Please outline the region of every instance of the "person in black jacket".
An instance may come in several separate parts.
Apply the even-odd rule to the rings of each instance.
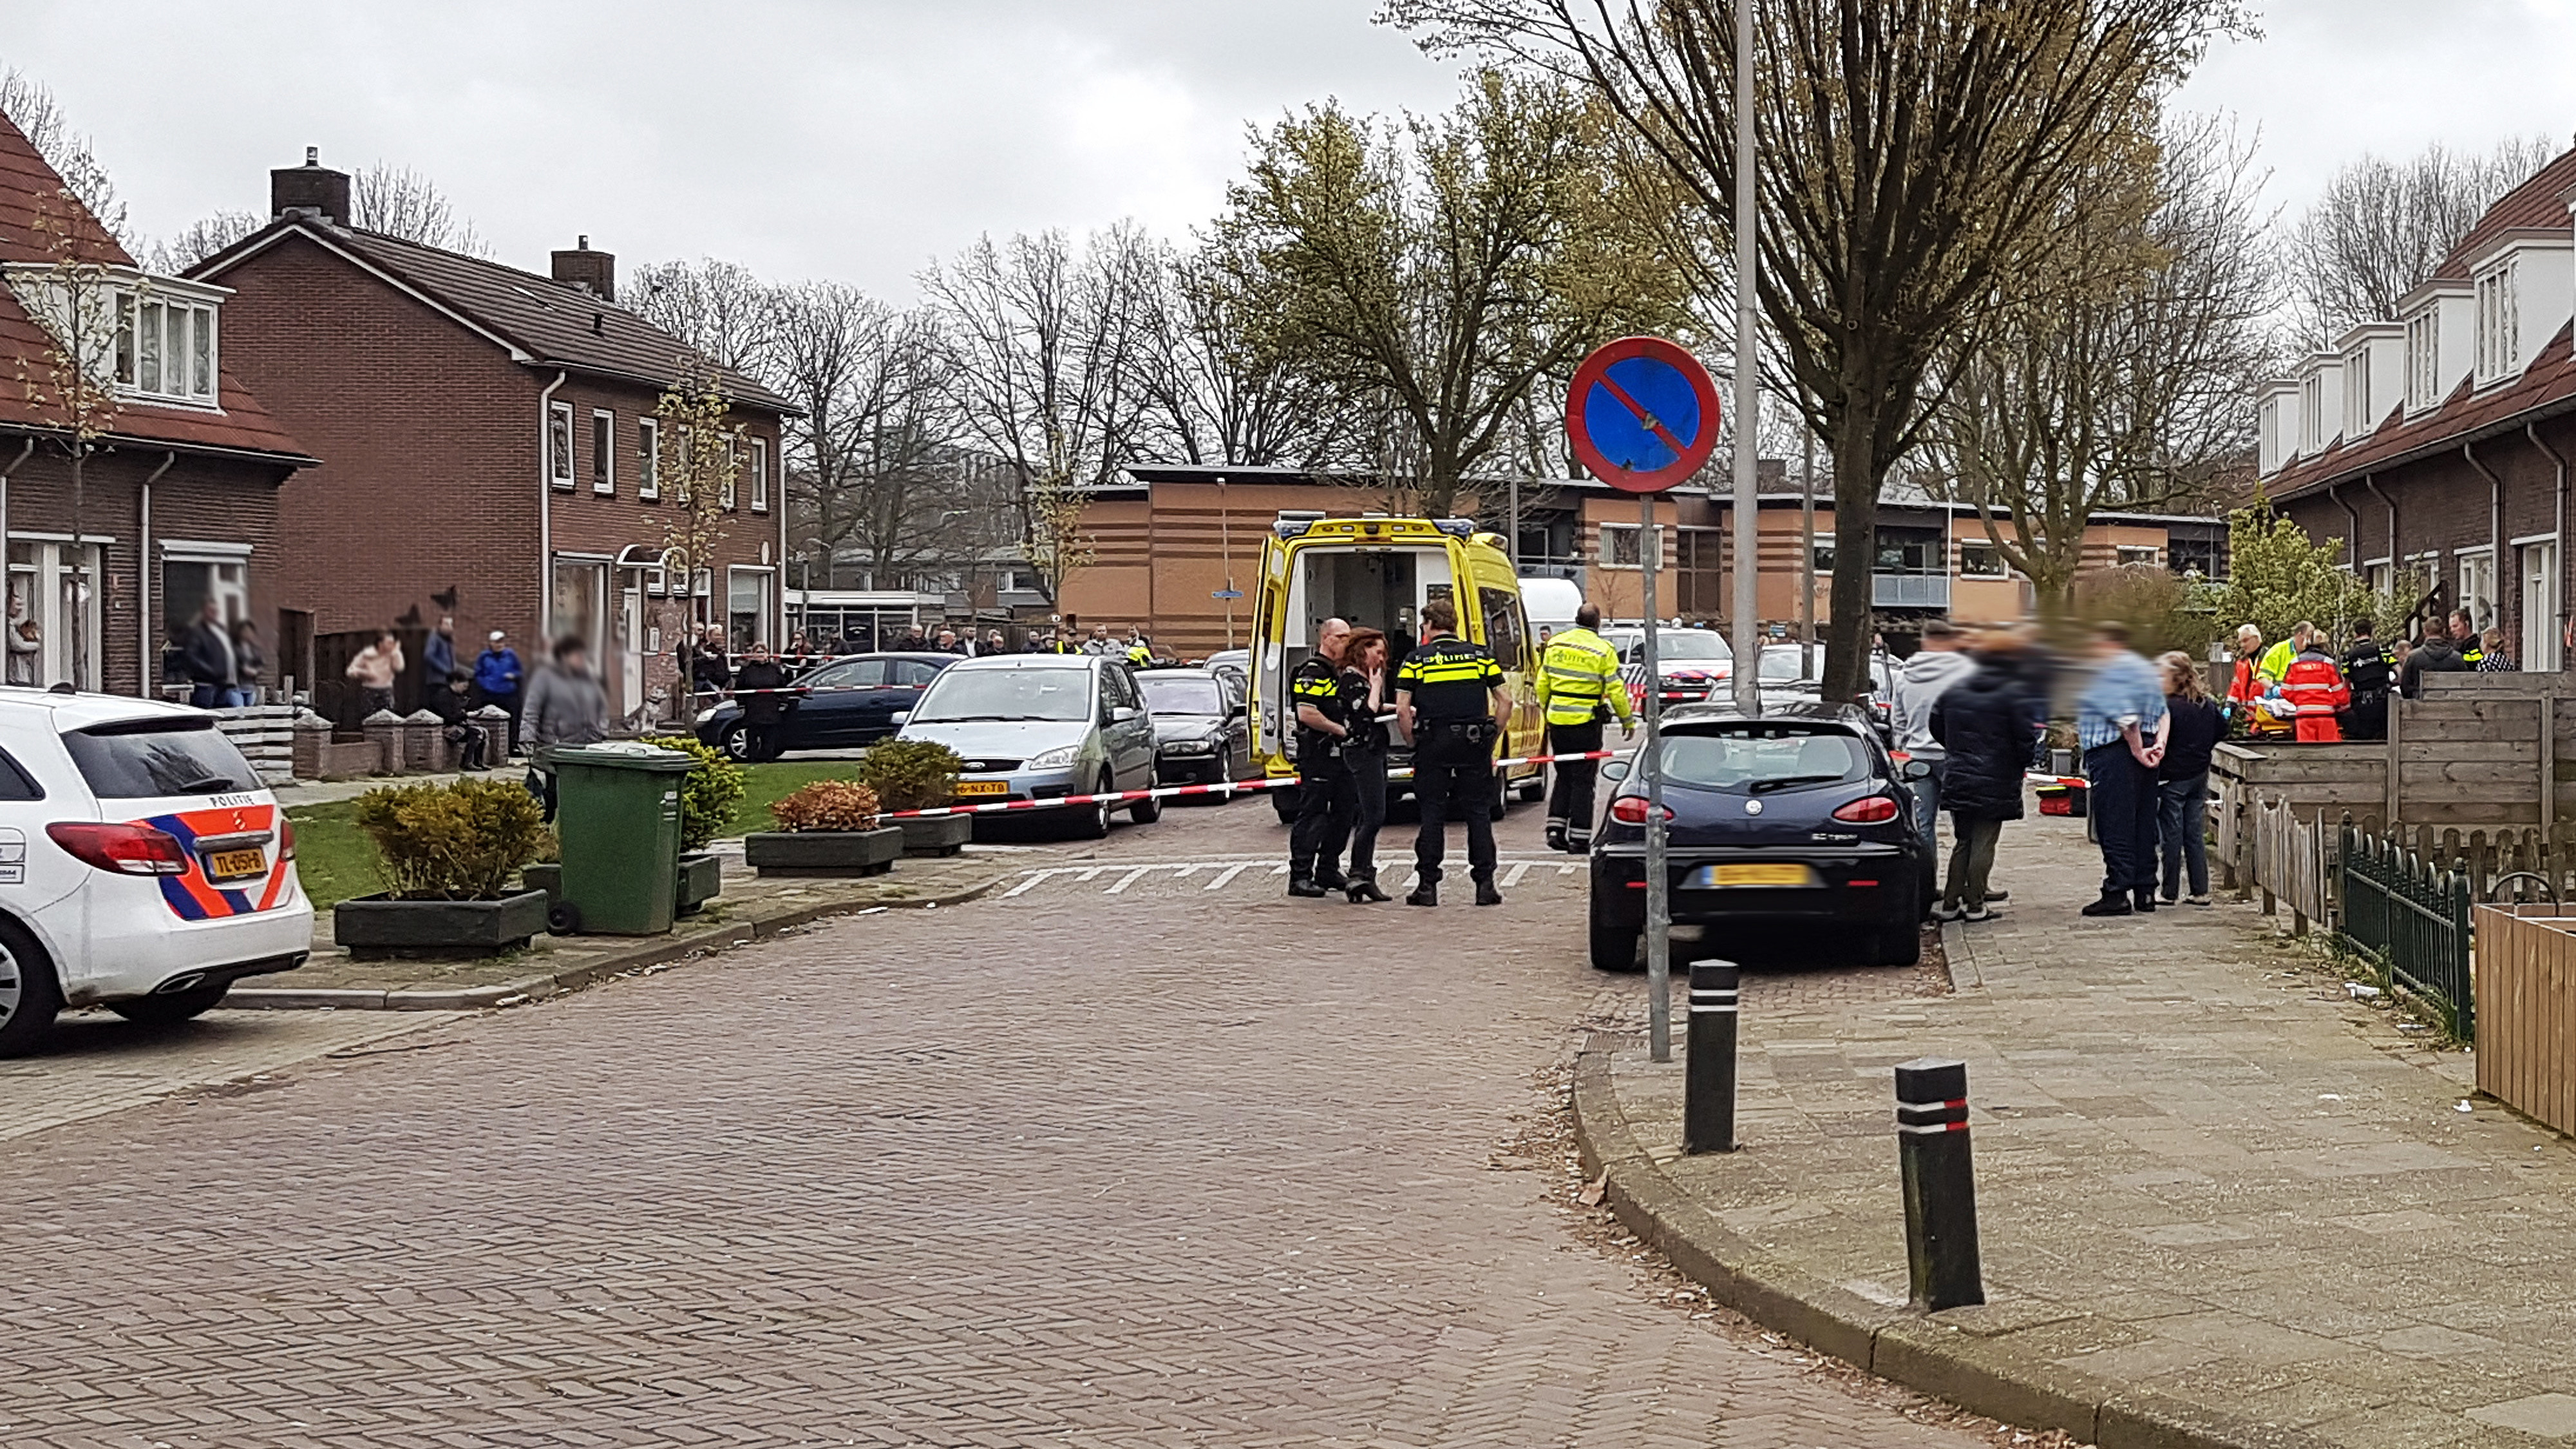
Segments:
[[[467,772],[480,772],[486,769],[486,735],[472,720],[472,676],[460,669],[448,673],[444,685],[430,690],[428,706],[441,722],[443,739],[457,749],[459,768]]]
[[[2037,725],[2017,640],[1999,643],[1984,654],[1977,670],[1945,691],[1933,709],[1932,730],[1948,754],[1941,803],[1952,816],[1954,844],[1937,920],[1990,920],[1989,879],[2003,823],[2023,816],[2023,778]]]
[[[769,652],[766,643],[754,642],[732,682],[743,713],[744,757],[754,761],[774,760],[782,750],[780,727],[788,710],[793,707],[793,697],[783,692],[789,684],[785,670]]]
[[[2158,660],[2164,679],[2168,717],[2164,756],[2158,767],[2159,833],[2162,868],[2160,896],[2163,904],[2173,905],[2182,888],[2187,865],[2190,905],[2210,905],[2206,852],[2207,778],[2214,749],[2224,733],[2224,716],[2217,702],[2209,697],[2197,668],[2186,653],[2172,650]]]
[[[2396,679],[2397,661],[2393,652],[2375,639],[2373,623],[2363,618],[2351,624],[2352,639],[2340,666],[2352,694],[2343,736],[2352,741],[2385,740],[2389,693]]]

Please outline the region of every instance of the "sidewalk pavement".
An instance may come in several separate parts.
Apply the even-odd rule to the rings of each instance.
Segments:
[[[2576,1149],[2469,1090],[2465,1054],[2436,1052],[2344,993],[2341,974],[2242,904],[2094,921],[2077,916],[2100,876],[2079,821],[2035,819],[2006,827],[1996,878],[2014,891],[2007,916],[1944,931],[1956,991],[1947,997],[1876,1003],[1799,998],[1749,979],[1741,1023],[1739,1153],[1679,1159],[1681,1065],[1653,1066],[1637,1046],[1585,1055],[1576,1090],[1586,1147],[1623,1217],[1729,1302],[1834,1354],[1996,1417],[2106,1445],[2576,1446]],[[1968,1061],[1987,1306],[1926,1316],[1909,1310],[1893,1119],[1892,1065],[1926,1054]]]
[[[767,937],[817,919],[873,909],[951,906],[976,898],[1010,875],[1060,853],[1042,848],[971,846],[955,857],[905,858],[889,873],[875,877],[763,879],[743,863],[740,838],[715,842],[710,848],[723,862],[723,893],[694,916],[681,917],[669,935],[650,937],[538,935],[528,950],[464,960],[355,960],[333,943],[331,913],[317,913],[312,957],[291,974],[252,978],[228,994],[227,1004],[236,1008],[403,1010],[466,1010],[549,996],[616,975]]]

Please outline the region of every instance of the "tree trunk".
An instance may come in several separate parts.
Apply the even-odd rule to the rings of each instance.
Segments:
[[[88,689],[89,642],[85,630],[88,597],[95,586],[86,573],[84,548],[86,443],[76,435],[71,445],[71,525],[70,570],[73,581],[71,618],[67,621],[71,683],[75,689]],[[149,696],[149,681],[141,692]]]
[[[1856,396],[1838,418],[1828,444],[1834,466],[1834,567],[1829,595],[1830,620],[1824,632],[1826,647],[1819,697],[1828,701],[1855,701],[1869,688],[1868,661],[1875,629],[1872,596],[1876,520],[1882,465],[1875,452],[1879,420],[1877,399]]]

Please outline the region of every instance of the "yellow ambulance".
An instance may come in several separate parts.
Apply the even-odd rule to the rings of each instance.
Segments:
[[[1497,757],[1518,758],[1542,752],[1544,719],[1534,697],[1538,663],[1513,565],[1499,535],[1478,532],[1472,520],[1363,514],[1337,518],[1318,511],[1282,511],[1264,541],[1254,613],[1250,672],[1252,753],[1265,778],[1295,775],[1293,710],[1287,702],[1289,676],[1311,653],[1320,623],[1334,617],[1387,634],[1395,664],[1420,639],[1421,608],[1433,598],[1450,598],[1457,608],[1461,635],[1492,650],[1503,671],[1514,708]],[[1526,802],[1542,798],[1543,767],[1523,764],[1499,781],[1493,814],[1501,819],[1509,793],[1516,788]],[[1282,821],[1294,818],[1296,790],[1291,786],[1269,792]],[[1396,740],[1390,766],[1408,763],[1410,753]],[[1409,782],[1397,781],[1390,794],[1409,790]]]

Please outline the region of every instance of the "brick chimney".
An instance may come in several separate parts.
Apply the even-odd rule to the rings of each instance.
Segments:
[[[295,214],[317,215],[328,222],[346,224],[350,216],[351,179],[348,174],[318,164],[318,148],[308,147],[305,163],[302,167],[272,170],[272,216]]]
[[[560,283],[583,288],[605,301],[614,301],[615,277],[615,259],[613,254],[589,249],[587,235],[579,236],[576,249],[555,251],[551,254],[553,279]]]

